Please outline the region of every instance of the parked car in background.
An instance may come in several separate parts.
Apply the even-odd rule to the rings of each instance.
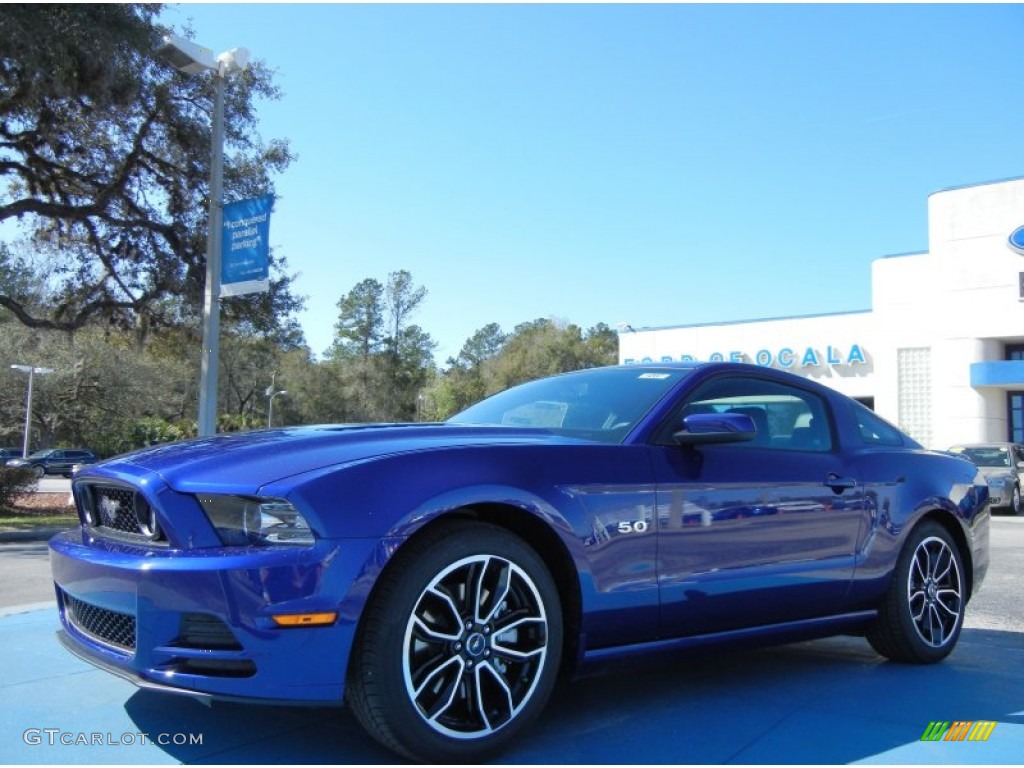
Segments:
[[[989,491],[978,468],[964,458],[927,450],[859,403],[805,378],[748,364],[683,363],[596,368],[530,382],[494,395],[442,423],[326,425],[225,434],[138,450],[80,470],[71,482],[81,524],[49,541],[63,644],[80,657],[146,687],[201,697],[348,705],[370,734],[408,759],[444,763],[478,762],[522,735],[544,706],[560,674],[625,654],[804,639],[839,633],[861,634],[884,657],[910,663],[939,663],[957,644],[968,602],[980,587],[989,563]]]
[[[0,460],[6,464],[6,461],[10,459],[22,457],[22,448],[0,448]]]
[[[994,442],[992,443],[962,444],[952,446],[948,452],[966,457],[979,468],[985,477],[989,487],[990,501],[993,508],[1004,508],[1016,516],[1021,510],[1021,476],[1024,471],[1024,445],[1010,442]]]
[[[73,466],[77,464],[93,464],[99,459],[91,450],[73,448],[75,449],[54,448],[41,450],[31,454],[26,458],[15,458],[7,460],[6,466],[13,467],[31,467],[35,472],[37,477],[42,477],[47,474],[56,474],[71,477]]]

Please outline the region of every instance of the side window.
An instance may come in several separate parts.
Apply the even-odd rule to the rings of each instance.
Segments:
[[[757,430],[754,440],[732,444],[736,448],[752,447],[784,450],[828,452],[834,446],[826,402],[816,394],[784,384],[754,377],[719,377],[705,384],[677,410],[671,424],[679,426],[686,416],[696,413],[741,413],[751,417]]]
[[[853,409],[861,439],[865,443],[873,445],[900,446],[905,444],[901,433],[866,407],[858,406]]]

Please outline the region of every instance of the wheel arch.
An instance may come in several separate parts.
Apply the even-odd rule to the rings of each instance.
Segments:
[[[953,539],[959,551],[964,568],[964,577],[966,581],[966,601],[969,602],[974,593],[974,566],[972,549],[963,527],[955,515],[941,508],[933,508],[920,516],[908,530],[913,530],[926,520],[932,520],[944,528]]]
[[[378,585],[387,573],[396,566],[396,556],[408,544],[454,521],[476,521],[488,523],[504,529],[520,538],[538,554],[550,571],[559,594],[563,624],[563,642],[561,672],[563,676],[571,675],[578,663],[582,617],[582,595],[576,567],[568,547],[552,527],[530,512],[514,505],[488,502],[484,503],[477,502],[470,505],[452,509],[431,519],[416,530],[391,553],[387,562],[376,576],[374,584],[366,598],[364,608],[375,599]],[[359,635],[366,613],[363,609],[354,634]]]

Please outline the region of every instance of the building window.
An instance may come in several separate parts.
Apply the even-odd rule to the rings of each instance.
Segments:
[[[912,437],[925,446],[930,446],[932,439],[932,412],[930,348],[909,348],[897,350],[898,406],[898,418],[900,427]]]
[[[1011,442],[1024,443],[1024,392],[1018,391],[1007,392],[1008,396],[1008,438]]]
[[[1024,344],[1007,344],[1005,347],[1005,359],[1009,361],[1024,361]]]

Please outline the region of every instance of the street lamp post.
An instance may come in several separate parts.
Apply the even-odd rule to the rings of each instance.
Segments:
[[[12,364],[10,368],[29,373],[26,400],[26,405],[25,422],[22,457],[27,458],[29,454],[33,389],[34,376],[37,374],[46,374],[54,372],[53,369],[19,364]]]
[[[280,396],[289,394],[286,390],[273,391],[272,389],[268,389],[269,400],[268,409],[268,427],[272,427],[273,405],[274,398]]]
[[[215,88],[212,124],[212,146],[205,286],[204,291],[203,328],[198,415],[198,435],[202,437],[216,434],[217,381],[219,350],[219,303],[221,282],[223,191],[224,88],[227,75],[245,70],[249,60],[249,51],[244,48],[236,48],[220,54],[215,60],[211,50],[174,35],[168,35],[155,53],[183,73],[195,74],[205,71],[213,71]]]

